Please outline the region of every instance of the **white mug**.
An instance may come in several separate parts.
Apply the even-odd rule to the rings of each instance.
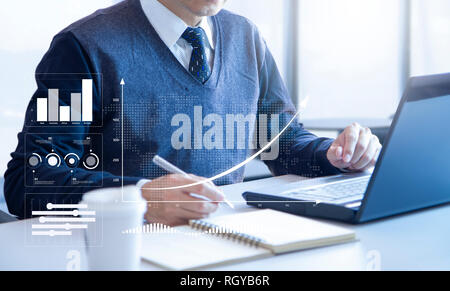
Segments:
[[[96,222],[89,225],[85,233],[87,255],[89,270],[138,270],[140,263],[140,252],[142,236],[141,233],[125,234],[125,231],[141,227],[144,220],[144,214],[146,210],[146,203],[141,194],[141,190],[135,186],[128,186],[121,188],[107,188],[96,190],[86,193],[83,197],[81,204],[88,205],[89,210],[96,211]]]

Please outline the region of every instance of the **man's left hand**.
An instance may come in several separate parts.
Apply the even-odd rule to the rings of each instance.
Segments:
[[[345,129],[343,133],[339,135],[337,139],[333,143],[327,153],[327,157],[331,164],[337,168],[344,170],[355,171],[364,171],[374,167],[382,147],[377,137],[373,135],[370,129],[363,127],[356,123],[355,123]]]

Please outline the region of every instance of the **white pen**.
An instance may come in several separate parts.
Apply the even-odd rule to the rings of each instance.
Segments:
[[[188,174],[174,165],[157,155],[155,155],[153,159],[152,162],[168,172],[174,174],[180,174],[185,176],[189,176]],[[225,198],[224,197],[224,201],[229,207],[234,208],[234,205],[229,201]],[[211,187],[215,185],[211,182],[209,182],[204,185],[212,190]]]

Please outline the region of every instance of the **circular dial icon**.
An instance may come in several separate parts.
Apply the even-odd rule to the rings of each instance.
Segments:
[[[61,163],[61,159],[58,155],[54,153],[51,153],[46,156],[46,161],[48,166],[53,168],[58,167],[59,167]]]
[[[66,155],[64,159],[67,166],[71,168],[74,168],[78,166],[80,160],[79,156],[73,153],[70,153]]]
[[[89,153],[84,159],[83,164],[87,169],[92,170],[98,167],[99,163],[99,159],[98,156],[93,153]]]
[[[28,165],[32,168],[36,168],[39,167],[42,162],[42,158],[38,154],[34,153],[29,156],[27,161]]]

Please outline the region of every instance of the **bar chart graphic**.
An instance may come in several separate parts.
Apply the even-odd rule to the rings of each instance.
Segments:
[[[94,102],[102,102],[101,74],[39,74],[36,77],[38,84],[38,89],[36,94],[35,105],[31,110],[35,116],[27,126],[53,126],[58,125],[81,126],[89,125],[90,126],[101,126],[102,115],[96,117],[94,113]]]
[[[82,79],[82,93],[71,93],[71,106],[59,106],[59,89],[48,89],[48,98],[37,98],[37,122],[71,122],[69,121],[78,122],[93,122],[93,115],[92,110],[93,100],[92,88],[93,86],[92,79]]]

